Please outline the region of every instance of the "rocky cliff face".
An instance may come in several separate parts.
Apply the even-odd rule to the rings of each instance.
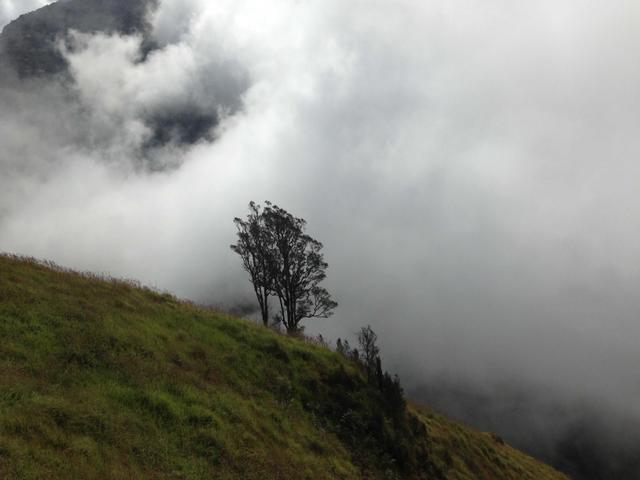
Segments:
[[[66,64],[55,43],[68,40],[69,32],[73,30],[85,33],[94,33],[98,32],[130,34],[137,33],[148,36],[149,28],[146,15],[156,4],[158,0],[63,0],[22,16],[5,27],[0,37],[0,63],[16,72],[21,78],[57,74],[65,71]]]

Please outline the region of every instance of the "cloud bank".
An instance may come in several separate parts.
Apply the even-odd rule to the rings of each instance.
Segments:
[[[639,241],[640,196],[638,192],[640,137],[636,134],[640,112],[639,5],[623,0],[601,5],[591,2],[432,1],[364,2],[269,0],[220,1],[164,0],[152,19],[159,48],[144,57],[137,37],[77,35],[76,48],[65,52],[73,81],[66,83],[36,80],[1,90],[0,101],[0,249],[47,258],[72,267],[132,277],[198,301],[230,306],[252,299],[245,276],[228,246],[235,239],[231,218],[245,213],[247,201],[268,199],[307,219],[311,233],[324,242],[329,268],[328,286],[341,304],[334,318],[309,324],[309,331],[345,337],[367,322],[382,336],[387,366],[397,369],[415,390],[437,377],[490,390],[499,399],[499,384],[546,392],[563,406],[583,402],[639,420],[640,360]],[[209,140],[185,146],[175,139],[155,147],[147,121],[151,112],[178,116],[182,107],[218,115]],[[1,20],[13,4],[5,2],[0,6]]]

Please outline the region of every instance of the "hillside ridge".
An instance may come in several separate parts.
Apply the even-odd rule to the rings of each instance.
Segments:
[[[355,362],[309,340],[289,337],[220,312],[208,310],[131,282],[74,272],[31,259],[0,255],[0,477],[8,479],[64,478],[103,479],[145,478],[298,479],[514,479],[525,480],[564,479],[568,478],[505,444],[498,436],[476,431],[423,407],[410,404],[400,416],[390,412]]]

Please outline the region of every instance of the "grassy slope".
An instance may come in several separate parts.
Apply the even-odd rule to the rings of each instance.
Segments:
[[[134,285],[66,272],[25,260],[0,256],[0,478],[20,479],[195,478],[289,479],[370,478],[525,479],[540,480],[566,477],[485,435],[450,421],[426,409],[413,407],[400,427],[375,411],[378,403],[356,365],[326,349],[301,340],[284,337],[250,323],[196,307]],[[399,455],[412,459],[404,470],[391,460],[398,453],[384,445],[404,445]],[[380,424],[373,431],[367,424]]]
[[[460,423],[449,419],[423,406],[413,406],[413,410],[425,423],[432,441],[433,449],[433,456],[449,467],[447,480],[501,479],[508,480],[521,480],[566,479],[567,477],[553,470],[548,466],[509,446],[497,435],[485,432],[480,432]]]

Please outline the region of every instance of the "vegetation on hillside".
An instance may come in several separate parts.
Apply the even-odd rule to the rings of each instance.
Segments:
[[[315,343],[281,335],[255,324],[201,308],[132,283],[81,275],[20,258],[0,256],[0,479],[124,479],[135,478],[166,479],[398,479],[563,479],[562,475],[508,447],[489,435],[478,433],[428,411],[409,406],[400,416],[385,410],[385,400],[358,363]]]

